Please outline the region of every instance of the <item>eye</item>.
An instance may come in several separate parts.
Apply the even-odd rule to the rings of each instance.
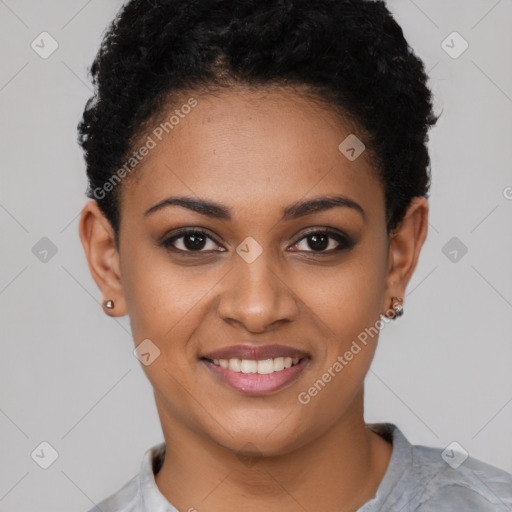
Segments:
[[[215,246],[218,246],[213,239],[204,231],[196,229],[191,229],[187,230],[183,230],[169,238],[165,239],[161,244],[162,245],[170,250],[173,250],[177,252],[207,252],[215,249]],[[208,247],[208,241],[212,242],[209,249]]]
[[[356,242],[346,235],[327,229],[317,229],[308,233],[292,246],[292,249],[298,247],[304,241],[308,241],[303,244],[313,250],[301,249],[297,251],[314,252],[321,254],[327,254],[353,248]],[[205,231],[198,229],[187,229],[179,232],[161,242],[161,245],[174,252],[193,253],[197,253],[215,251],[219,246],[211,236]],[[226,250],[222,248],[219,252],[223,252]],[[333,241],[336,245],[333,248]]]
[[[351,249],[356,243],[349,237],[340,233],[327,229],[318,229],[314,231],[311,231],[304,236],[295,244],[291,247],[298,247],[303,240],[307,241],[303,244],[313,249],[305,252],[316,252],[321,254],[325,253],[327,254],[347,249]],[[334,241],[337,245],[333,246]]]

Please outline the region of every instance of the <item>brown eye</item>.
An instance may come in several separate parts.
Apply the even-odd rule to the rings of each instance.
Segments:
[[[312,231],[308,233],[297,242],[293,247],[298,247],[302,241],[307,241],[302,245],[310,248],[297,249],[300,251],[323,253],[330,253],[352,248],[356,244],[350,237],[342,235],[339,233],[329,230],[318,230],[316,231]]]
[[[162,242],[162,245],[167,248],[179,252],[207,252],[213,250],[218,246],[215,242],[206,232],[199,230],[186,230],[178,233],[167,239]]]

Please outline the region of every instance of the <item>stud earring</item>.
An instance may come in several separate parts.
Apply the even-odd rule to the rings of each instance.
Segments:
[[[110,299],[106,300],[105,299],[104,304],[105,308],[109,309],[113,309],[114,307],[114,301]]]
[[[394,311],[394,316],[393,314],[392,319],[396,319],[402,316],[404,311],[403,306],[403,299],[399,297],[392,297],[392,304],[391,306]]]

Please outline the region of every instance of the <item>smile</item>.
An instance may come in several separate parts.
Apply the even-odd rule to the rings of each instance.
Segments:
[[[256,360],[232,358],[230,359],[214,359],[212,362],[216,365],[234,372],[249,374],[258,374],[263,375],[281,371],[296,365],[300,361],[299,357],[292,358],[290,357],[278,357],[268,359]]]
[[[200,360],[207,368],[216,381],[228,386],[236,391],[252,395],[262,395],[277,392],[296,381],[307,366],[310,361],[309,357],[298,358],[284,357],[278,357],[273,359],[253,360],[233,358],[227,359],[216,359],[212,360],[203,358]]]
[[[275,392],[294,382],[310,363],[311,358],[309,354],[297,348],[278,344],[264,345],[248,344],[244,343],[221,348],[202,354],[199,360],[204,364],[216,381],[240,392],[247,394],[260,395]]]

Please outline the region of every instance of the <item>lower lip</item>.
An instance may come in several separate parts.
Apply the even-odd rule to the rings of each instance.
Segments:
[[[250,394],[263,394],[273,392],[281,389],[296,379],[305,368],[308,362],[308,358],[304,357],[294,366],[269,374],[261,374],[253,373],[247,374],[230,370],[216,365],[212,362],[207,360],[201,360],[217,378],[239,391]]]

